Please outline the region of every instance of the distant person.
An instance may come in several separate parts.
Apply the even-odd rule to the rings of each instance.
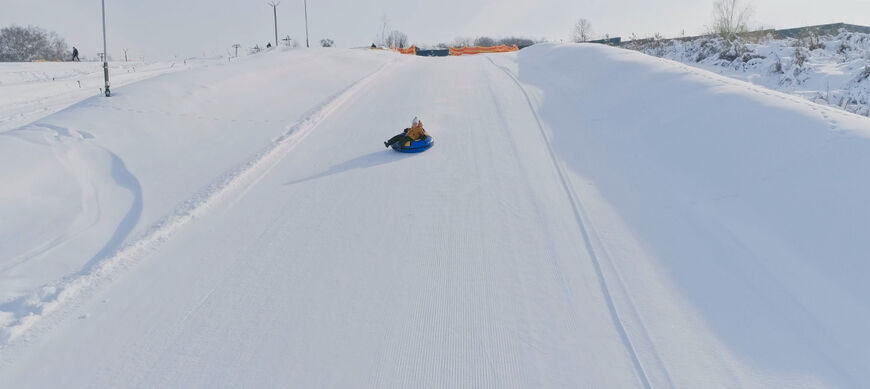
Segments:
[[[79,56],[79,52],[77,48],[75,47],[73,47],[72,57],[72,61],[80,61]]]
[[[429,135],[426,133],[421,121],[416,116],[412,121],[412,126],[403,130],[403,132],[395,136],[384,142],[385,147],[389,147],[396,143],[402,146],[411,141],[416,141],[424,139]]]
[[[377,47],[375,43],[372,43],[371,47],[369,48],[373,49],[376,49]]]
[[[271,48],[272,46],[270,42],[268,43],[267,44],[266,48]]]

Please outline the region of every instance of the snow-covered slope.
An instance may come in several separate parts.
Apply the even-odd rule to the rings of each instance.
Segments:
[[[5,185],[0,190],[3,223],[0,229],[0,300],[20,300],[25,292],[91,266],[114,253],[130,237],[142,235],[172,215],[182,212],[237,170],[289,130],[293,122],[321,102],[385,63],[386,57],[369,55],[347,64],[347,54],[285,53],[256,57],[237,63],[217,65],[194,72],[178,73],[117,89],[111,99],[95,97],[27,126],[0,134],[0,153],[5,157],[0,169]],[[276,92],[265,94],[259,90],[269,85]]]
[[[363,50],[306,50],[266,55],[253,60],[159,77],[118,89],[116,98],[94,98],[0,137],[3,172],[2,204],[3,290],[0,381],[18,387],[848,387],[867,382],[870,344],[866,254],[870,188],[864,168],[870,160],[870,120],[718,75],[633,52],[594,45],[539,45],[517,53],[453,58],[423,58]],[[382,148],[381,142],[404,127],[419,114],[437,146],[421,155],[402,155]],[[4,222],[13,216],[23,231]]]
[[[843,31],[837,36],[814,36],[802,39],[763,39],[758,42],[749,43],[741,41],[730,42],[717,37],[705,37],[689,40],[668,40],[628,42],[625,47],[652,55],[677,61],[776,90],[800,96],[819,104],[828,105],[865,116],[870,116],[870,34]]]
[[[92,62],[45,62],[43,63],[0,63],[0,131],[6,131],[34,121],[58,111],[86,98],[101,94],[104,83],[102,63]],[[226,62],[226,59],[216,58],[212,59],[192,59],[175,62],[110,62],[111,85],[115,88],[163,74]]]

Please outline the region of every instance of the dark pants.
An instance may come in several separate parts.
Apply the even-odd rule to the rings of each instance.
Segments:
[[[400,142],[399,145],[400,146],[404,145],[405,142],[409,141],[413,140],[412,139],[403,133],[404,134],[399,134],[391,138],[386,142],[388,145],[392,145],[396,143],[396,142]]]

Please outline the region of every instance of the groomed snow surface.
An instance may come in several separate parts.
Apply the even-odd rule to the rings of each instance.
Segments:
[[[641,53],[595,45],[536,45],[516,53],[426,59],[379,51],[327,49],[274,51],[230,63],[212,63],[116,87],[112,98],[92,97],[0,135],[0,387],[16,388],[95,387],[425,387],[800,388],[861,387],[870,381],[869,222],[870,218],[870,119]],[[385,150],[381,142],[406,127],[418,114],[437,146],[417,156]],[[18,96],[20,102],[33,101],[35,93]]]

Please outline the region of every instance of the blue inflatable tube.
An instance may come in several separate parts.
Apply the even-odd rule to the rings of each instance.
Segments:
[[[434,141],[431,136],[427,136],[423,139],[418,141],[413,141],[407,146],[401,146],[397,143],[393,144],[392,147],[394,150],[405,153],[417,153],[425,151],[432,147],[434,145]]]

